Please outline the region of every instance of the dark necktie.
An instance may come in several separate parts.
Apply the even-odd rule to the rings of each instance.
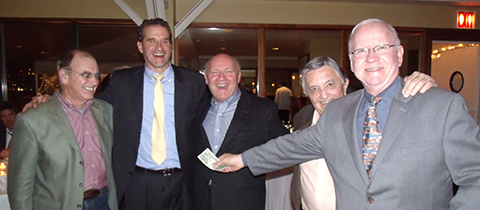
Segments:
[[[370,106],[368,107],[364,122],[363,131],[363,138],[362,136],[363,144],[363,159],[364,163],[369,179],[371,178],[372,165],[378,150],[382,137],[382,133],[378,127],[378,123],[376,113],[376,105],[381,101],[382,97],[376,96],[378,97],[373,97],[369,100]]]

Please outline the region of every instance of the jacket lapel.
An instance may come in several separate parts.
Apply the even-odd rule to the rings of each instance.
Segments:
[[[150,93],[145,93],[143,92],[144,76],[145,66],[140,66],[141,70],[139,71],[135,71],[135,72],[132,79],[130,84],[128,86],[131,91],[125,91],[126,94],[132,94],[126,98],[127,101],[129,97],[130,98],[131,102],[132,100],[134,113],[137,121],[137,124],[140,125],[142,124],[143,110],[143,94],[148,94]]]
[[[385,126],[385,130],[382,134],[382,140],[380,144],[379,149],[372,166],[373,168],[377,168],[381,167],[382,162],[390,149],[395,140],[405,124],[405,121],[413,107],[407,103],[412,99],[412,97],[404,98],[401,92],[404,86],[403,79],[399,86],[398,90],[394,99],[392,102],[387,120],[387,122]],[[373,170],[372,179],[374,178],[375,174],[377,170]]]
[[[361,148],[359,148],[359,144],[356,129],[356,118],[361,101],[364,94],[364,89],[355,93],[351,94],[356,94],[344,109],[343,122],[343,127],[345,135],[346,142],[349,148],[353,160],[359,174],[367,185],[369,182],[368,178],[363,161],[361,152]]]
[[[80,149],[76,138],[70,123],[64,111],[63,110],[57,97],[57,94],[59,94],[59,91],[58,91],[53,95],[51,100],[47,102],[48,108],[49,116],[52,116],[53,123],[58,127],[58,131],[64,136],[64,138],[74,149],[79,151]]]
[[[245,122],[250,118],[248,118],[250,111],[250,106],[252,103],[246,92],[241,88],[240,87],[241,93],[241,95],[239,100],[233,117],[230,125],[228,129],[223,142],[219,150],[219,154],[232,140],[236,135]]]

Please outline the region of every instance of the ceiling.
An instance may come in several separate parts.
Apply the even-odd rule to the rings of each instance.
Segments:
[[[448,5],[469,6],[480,6],[480,1],[478,0],[394,0],[396,1],[390,0],[243,0],[246,1],[302,1],[323,2],[341,2],[362,3],[381,3],[386,4],[384,3],[401,4],[434,4],[438,5],[441,4]],[[236,0],[232,0],[230,1],[234,1]]]

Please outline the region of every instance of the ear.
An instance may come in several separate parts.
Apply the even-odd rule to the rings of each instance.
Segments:
[[[350,53],[348,54],[350,63],[350,68],[351,72],[355,73],[354,72],[354,71],[352,67],[353,67],[353,58],[351,54]]]
[[[402,45],[400,45],[399,47],[398,45],[398,50],[397,55],[398,59],[399,67],[401,67],[403,62],[404,49]]]
[[[62,69],[59,70],[58,75],[59,80],[62,85],[68,84],[69,76],[66,70],[62,68]]]
[[[347,91],[349,83],[349,79],[347,78],[345,79],[344,88],[344,95],[347,95]]]
[[[237,80],[237,84],[240,84],[241,80],[241,73],[239,70],[239,74]]]
[[[137,47],[139,51],[139,52],[143,54],[143,47],[142,49],[143,43],[139,41],[137,41]]]
[[[208,86],[208,79],[205,71],[204,76],[205,82]]]

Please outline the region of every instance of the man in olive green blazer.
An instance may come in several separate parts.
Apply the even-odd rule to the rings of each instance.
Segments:
[[[80,144],[73,128],[78,121],[72,123],[65,111],[65,104],[72,105],[74,111],[79,110],[83,114],[92,116],[93,126],[96,131],[104,164],[106,180],[108,192],[94,197],[103,196],[104,203],[109,202],[104,209],[118,209],[115,193],[116,191],[113,177],[111,157],[112,142],[112,106],[108,103],[99,99],[93,99],[93,93],[98,83],[99,76],[97,64],[93,57],[82,55],[83,51],[74,51],[70,67],[65,70],[59,70],[59,76],[62,88],[54,94],[48,102],[41,104],[35,109],[31,109],[19,114],[15,126],[15,131],[11,146],[10,160],[8,176],[8,192],[11,209],[44,209],[86,209],[84,194],[86,183],[86,176],[85,171],[90,157],[83,157],[81,149],[85,146]],[[80,60],[76,62],[75,58],[80,56]]]

